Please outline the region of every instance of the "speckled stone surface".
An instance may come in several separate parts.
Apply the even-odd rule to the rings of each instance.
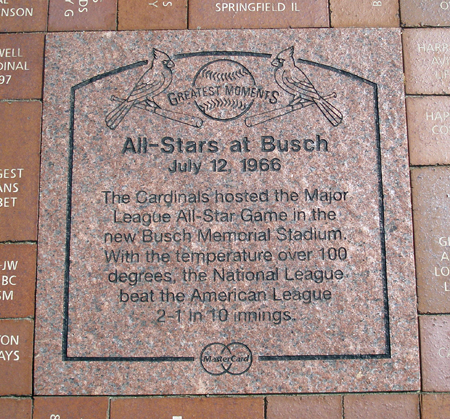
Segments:
[[[53,34],[47,36],[41,181],[36,333],[35,390],[37,394],[209,394],[419,390],[418,352],[408,167],[400,35],[400,30],[248,30],[244,31],[157,32],[85,34]]]

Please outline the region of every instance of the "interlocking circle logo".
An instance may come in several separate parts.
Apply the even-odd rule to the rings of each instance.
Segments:
[[[241,375],[248,371],[252,364],[252,353],[246,345],[238,342],[233,342],[227,345],[220,343],[212,343],[203,348],[200,357],[200,362],[204,370],[209,374],[217,376],[227,373],[233,375]]]

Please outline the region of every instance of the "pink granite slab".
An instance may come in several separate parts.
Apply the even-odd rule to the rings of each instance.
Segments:
[[[335,30],[225,31],[51,34],[47,36],[40,211],[35,379],[36,394],[206,394],[418,390],[419,374],[415,294],[400,30]]]

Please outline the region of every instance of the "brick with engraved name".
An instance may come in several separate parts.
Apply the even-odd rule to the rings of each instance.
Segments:
[[[432,28],[428,29],[406,29],[403,34],[404,59],[405,67],[406,89],[406,94],[446,94],[450,93],[450,29]]]
[[[36,266],[36,244],[0,244],[0,318],[29,317],[34,316],[34,301]]]
[[[431,96],[429,97],[409,97],[406,99],[409,142],[410,161],[411,165],[425,165],[450,164],[450,98],[445,96]]]
[[[254,398],[221,398],[213,397],[211,398],[160,398],[116,399],[111,402],[111,419],[159,419],[166,417],[169,419],[179,418],[186,419],[227,419],[231,418],[238,419],[264,419],[264,399],[260,397]]]
[[[35,397],[34,402],[33,419],[77,419],[81,418],[92,419],[103,419],[107,417],[108,405],[108,397]]]
[[[22,32],[45,31],[47,26],[47,6],[48,0],[0,0],[0,32]]]
[[[0,35],[0,99],[38,99],[42,97],[42,78],[44,47],[44,34],[9,34],[7,35]]]
[[[41,102],[1,102],[0,107],[1,116],[0,123],[0,241],[12,240],[17,241],[36,240],[37,228],[37,213],[39,173],[40,130]]]
[[[117,0],[67,0],[64,2],[60,0],[50,0],[49,8],[48,31],[69,31],[92,30],[112,30],[116,29]]]
[[[31,394],[32,384],[32,365],[33,343],[33,322],[29,320],[0,320],[0,395],[27,395]]]
[[[450,391],[450,316],[421,316],[420,321],[421,362],[422,370],[422,391],[436,391],[440,392],[445,391]]]
[[[118,30],[151,29],[187,29],[187,0],[118,0]]]
[[[429,0],[425,1],[421,0],[400,0],[401,15],[402,25],[409,27],[436,26],[450,26],[450,1],[446,0]]]
[[[189,5],[189,29],[255,28],[278,28],[325,27],[329,27],[328,1],[324,0],[298,0],[287,2],[278,1],[264,2],[240,2],[222,1],[218,2],[198,0],[190,0]]]
[[[394,0],[361,0],[356,8],[354,0],[330,0],[331,22],[331,27],[395,27],[399,26],[399,10],[398,1]]]
[[[444,167],[412,168],[411,175],[413,198],[413,206],[417,279],[419,311],[425,313],[450,313],[450,224],[447,215],[450,202],[450,168]]]

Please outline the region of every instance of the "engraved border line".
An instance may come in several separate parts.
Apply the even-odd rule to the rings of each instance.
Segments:
[[[173,362],[182,361],[194,362],[195,357],[85,357],[71,357],[67,356],[68,346],[69,318],[69,293],[70,283],[69,279],[70,271],[70,252],[72,201],[72,188],[73,178],[72,174],[74,139],[74,128],[76,91],[81,88],[107,77],[138,67],[148,64],[148,60],[144,60],[103,73],[79,83],[71,88],[70,105],[69,149],[68,164],[67,204],[66,217],[66,245],[65,268],[64,291],[64,312],[62,342],[62,361],[132,361],[137,362],[141,361],[152,362],[158,362],[169,361]]]

